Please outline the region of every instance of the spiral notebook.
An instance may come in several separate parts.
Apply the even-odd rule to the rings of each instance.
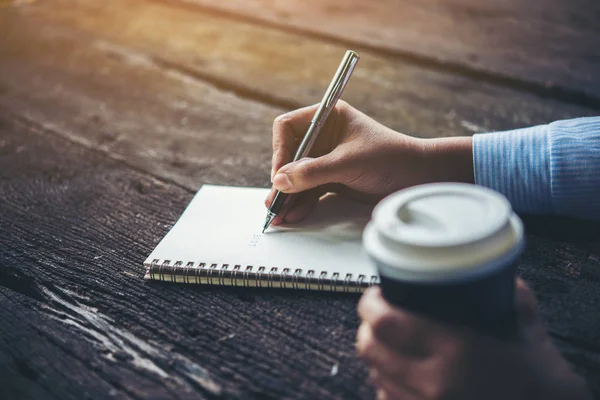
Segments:
[[[351,292],[359,292],[368,286],[379,283],[376,272],[364,253],[361,244],[362,232],[371,215],[372,207],[331,194],[322,198],[308,218],[297,224],[286,226],[272,226],[263,234],[261,230],[266,214],[264,201],[269,189],[204,185],[197,193],[177,222],[145,261],[146,279],[183,283],[253,287],[283,288]]]

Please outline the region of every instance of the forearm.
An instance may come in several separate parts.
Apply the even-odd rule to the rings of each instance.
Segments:
[[[518,212],[565,215],[600,220],[600,117],[558,121],[551,124],[509,131],[475,135],[473,139],[474,183],[492,188],[504,194]]]
[[[473,139],[473,158],[475,183],[484,186],[491,188],[505,195],[509,200],[516,211],[528,213],[549,214],[553,213],[550,168],[550,157],[548,125],[543,125],[523,129],[475,135]]]
[[[421,183],[440,182],[460,182],[473,183],[491,188],[505,195],[516,211],[526,213],[567,215],[583,218],[600,220],[600,117],[558,121],[551,124],[509,131],[480,134],[471,137],[458,137],[435,139],[418,139],[420,151],[424,160],[422,170],[411,172],[423,179]]]

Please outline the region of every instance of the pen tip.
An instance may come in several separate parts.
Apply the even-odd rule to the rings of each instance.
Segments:
[[[266,230],[268,228],[275,217],[275,214],[273,214],[269,212],[266,217],[265,222],[263,226],[262,232],[263,234]]]

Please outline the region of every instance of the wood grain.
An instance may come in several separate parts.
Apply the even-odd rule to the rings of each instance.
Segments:
[[[255,399],[372,398],[373,392],[365,382],[365,368],[354,355],[356,297],[310,293],[144,283],[142,262],[181,213],[196,188],[203,183],[267,186],[270,157],[270,121],[285,109],[317,101],[344,47],[289,33],[193,11],[146,2],[67,2],[55,0],[0,11],[0,233],[0,398],[108,398]],[[468,133],[479,128],[498,129],[586,114],[593,110],[449,74],[425,70],[367,51],[346,98],[390,126],[427,135]],[[518,269],[536,291],[551,332],[562,351],[600,396],[600,325],[596,317],[600,296],[600,225],[560,219],[528,218],[529,247]]]
[[[190,199],[193,193],[127,167],[122,161],[107,159],[105,154],[62,139],[54,133],[1,113],[0,118],[0,230],[11,234],[0,235],[0,361],[0,386],[6,398],[35,399],[123,398],[292,399],[330,398],[335,399],[372,398],[372,391],[365,382],[366,369],[354,356],[354,337],[358,323],[355,311],[357,297],[297,291],[258,290],[144,283],[142,261],[170,227]],[[596,317],[600,294],[600,263],[589,255],[600,250],[600,225],[560,219],[534,218],[526,220],[529,246],[518,269],[538,294],[540,305],[556,343],[599,395],[600,325]]]
[[[354,336],[357,325],[356,296],[336,296],[295,291],[243,290],[148,283],[143,280],[143,261],[191,199],[192,193],[131,169],[119,161],[107,159],[102,152],[87,149],[34,126],[27,126],[4,115],[0,116],[0,231],[11,233],[0,235],[0,368],[0,391],[10,398],[102,398],[205,398],[252,399],[369,398],[372,392],[365,383],[366,371],[354,355]],[[339,365],[338,373],[331,376],[333,365]]]
[[[161,68],[167,68],[211,83],[218,87],[244,97],[283,108],[294,108],[318,102],[346,48],[302,36],[219,17],[199,11],[174,7],[172,1],[164,4],[137,0],[128,1],[108,0],[104,2],[49,0],[21,10],[25,18],[41,20],[41,24],[52,22],[63,27],[87,32],[110,43],[115,52],[142,54]],[[486,83],[479,82],[457,75],[429,70],[365,50],[344,96],[346,100],[373,118],[394,129],[423,137],[464,135],[479,131],[509,129],[570,117],[594,114],[594,110]]]
[[[218,182],[227,181],[241,185],[268,183],[271,157],[271,127],[273,119],[285,110],[242,98],[220,90],[209,84],[157,65],[143,54],[113,48],[109,43],[31,20],[1,12],[0,29],[6,33],[0,36],[0,47],[3,55],[0,59],[0,105],[61,134],[73,141],[101,150],[113,157],[189,188],[197,188],[201,182]],[[245,175],[237,175],[240,170],[247,171]]]
[[[506,0],[501,1],[453,0],[422,1],[416,0],[385,0],[381,1],[355,0],[324,1],[316,0],[299,1],[287,0],[180,0],[190,4],[201,5],[203,10],[218,10],[227,15],[283,28],[292,31],[349,45],[373,49],[430,67],[438,66],[483,79],[502,81],[507,84],[537,89],[527,83],[535,83],[538,90],[546,89],[558,96],[573,96],[597,104],[600,97],[600,83],[597,78],[597,72],[600,67],[600,30],[597,23],[600,13],[600,3],[592,0],[563,1],[559,0],[533,1]]]

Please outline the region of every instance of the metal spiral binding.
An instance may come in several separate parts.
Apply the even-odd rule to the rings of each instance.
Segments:
[[[292,272],[291,268],[285,268],[258,266],[246,266],[238,264],[208,264],[203,262],[163,260],[155,259],[146,266],[145,279],[182,283],[246,287],[287,288],[352,293],[362,292],[367,287],[379,284],[379,279],[376,275],[368,276],[361,274],[356,276],[350,273],[333,272],[296,269]]]

